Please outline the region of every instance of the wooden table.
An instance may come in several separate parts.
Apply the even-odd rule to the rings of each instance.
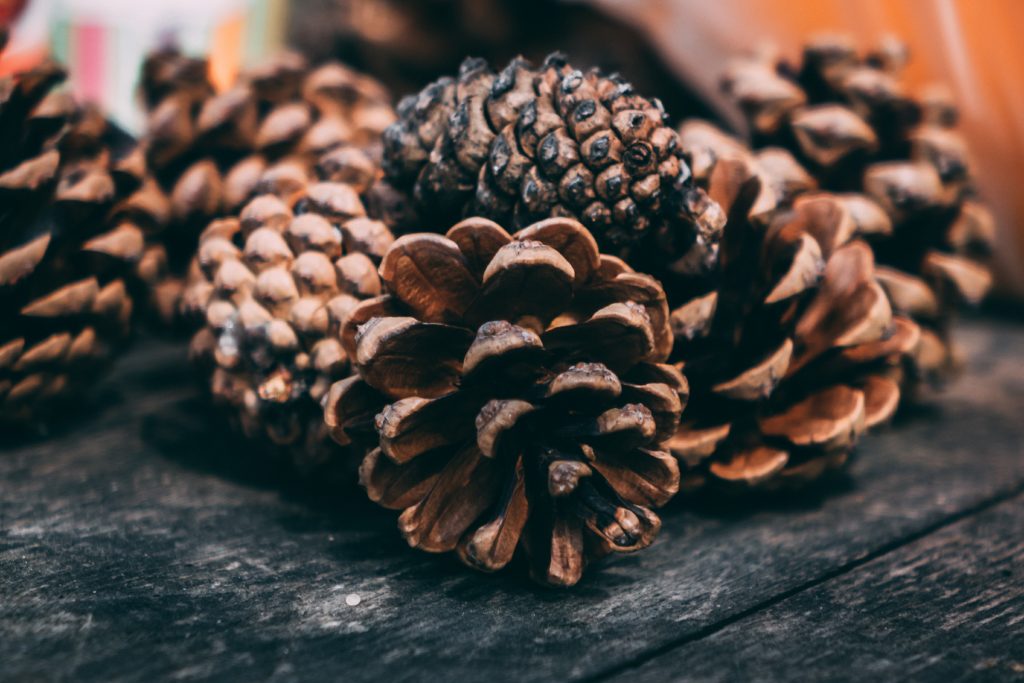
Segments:
[[[454,560],[410,551],[394,531],[394,518],[344,489],[311,496],[235,441],[209,417],[181,364],[183,346],[144,339],[100,391],[102,400],[65,433],[3,447],[0,464],[0,679],[102,681],[215,680],[460,681],[614,681],[799,679],[939,680],[1024,678],[1024,327],[999,321],[968,324],[960,337],[973,356],[971,369],[942,399],[864,441],[850,477],[820,494],[762,502],[736,510],[710,500],[673,505],[655,547],[593,568],[577,588],[565,592],[535,588],[516,572],[489,576],[466,571]]]

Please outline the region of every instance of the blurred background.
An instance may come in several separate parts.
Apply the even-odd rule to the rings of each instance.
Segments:
[[[913,90],[940,83],[949,88],[961,108],[961,126],[971,146],[982,193],[995,212],[999,223],[998,297],[1024,299],[1024,131],[1024,43],[1017,33],[1024,25],[1024,0],[441,0],[0,0],[0,24],[11,27],[9,45],[0,58],[0,74],[22,69],[50,54],[69,66],[72,86],[79,96],[100,103],[126,130],[138,131],[143,119],[135,91],[139,66],[148,49],[174,42],[187,52],[208,55],[213,83],[226,88],[240,69],[289,46],[318,59],[338,57],[373,74],[390,86],[397,98],[454,69],[465,55],[482,56],[499,63],[520,53],[537,61],[553,50],[565,51],[576,64],[590,64],[621,72],[644,93],[660,97],[675,120],[696,116],[710,118],[743,135],[742,122],[718,91],[719,76],[730,56],[754,50],[773,50],[782,56],[797,57],[804,39],[820,33],[848,33],[866,49],[895,34],[909,46],[912,58],[904,76]]]

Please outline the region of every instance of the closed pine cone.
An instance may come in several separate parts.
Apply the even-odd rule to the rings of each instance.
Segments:
[[[888,299],[875,277],[872,250],[857,236],[865,230],[857,198],[810,191],[805,172],[783,152],[772,151],[765,164],[736,141],[700,122],[688,122],[681,130],[683,146],[711,197],[728,210],[728,220],[720,247],[718,271],[702,292],[695,287],[686,302],[671,313],[677,344],[675,358],[688,375],[693,397],[669,448],[681,463],[684,489],[709,483],[741,488],[776,488],[802,484],[844,464],[862,433],[888,419],[897,408],[902,364],[920,345],[920,328],[908,318],[893,315]]]
[[[333,382],[349,375],[349,357],[338,339],[341,326],[360,300],[382,294],[376,267],[393,238],[382,222],[369,219],[355,187],[340,182],[321,181],[282,193],[258,195],[243,207],[238,216],[213,221],[202,234],[183,301],[190,316],[206,320],[192,340],[192,354],[206,376],[213,398],[227,408],[246,436],[273,444],[303,473],[321,472],[324,466],[344,474],[346,464],[333,457],[323,420],[321,400]]]
[[[518,58],[496,74],[480,59],[466,59],[456,78],[443,78],[399,102],[398,121],[384,133],[384,171],[394,185],[411,193],[422,220],[445,226],[464,216],[482,216],[516,228],[553,216],[575,217],[593,233],[601,248],[662,279],[674,269],[706,268],[714,258],[714,246],[721,229],[724,215],[692,181],[660,102],[639,96],[618,76],[574,69],[557,53],[537,68]]]
[[[806,45],[801,65],[795,67],[761,58],[741,60],[732,65],[722,82],[747,116],[756,146],[777,145],[788,148],[807,166],[823,189],[866,194],[877,207],[861,206],[886,218],[874,223],[875,232],[866,236],[880,261],[876,273],[897,312],[911,317],[921,325],[921,343],[910,367],[905,388],[917,389],[923,381],[936,384],[947,378],[960,364],[950,336],[955,311],[960,302],[979,303],[991,284],[988,261],[995,230],[992,214],[977,198],[968,149],[956,127],[957,109],[943,90],[933,87],[915,97],[908,92],[899,77],[908,57],[905,47],[892,39],[867,56],[860,56],[847,40],[825,36]]]
[[[107,148],[113,137],[103,116],[95,109],[80,106],[61,85],[64,71],[48,60],[30,71],[0,79],[0,266],[0,423],[43,420],[60,402],[79,395],[105,366],[129,332],[132,304],[123,279],[142,249],[142,235],[108,214],[120,194],[133,186],[131,170]]]
[[[207,78],[206,60],[185,57],[174,49],[151,54],[143,68],[141,91],[148,108],[148,122],[140,147],[156,179],[141,189],[138,215],[151,237],[138,272],[152,291],[152,304],[163,320],[173,320],[200,232],[214,219],[234,215],[255,194],[289,188],[296,192],[317,176],[316,167],[341,164],[352,169],[347,157],[362,157],[361,178],[333,177],[338,181],[365,185],[360,188],[375,209],[381,202],[369,199],[379,191],[389,198],[388,187],[377,188],[380,137],[385,127],[395,119],[385,89],[376,82],[335,62],[311,68],[301,56],[288,53],[243,75],[226,91],[217,94]]]
[[[385,255],[380,270],[387,294],[358,305],[342,327],[342,342],[360,374],[333,386],[326,402],[325,419],[337,441],[371,448],[359,471],[371,500],[402,512],[398,527],[411,546],[433,552],[456,551],[465,564],[489,572],[507,566],[519,548],[528,556],[535,579],[553,585],[576,584],[588,560],[610,553],[636,551],[651,543],[661,524],[652,509],[665,503],[679,488],[679,465],[658,443],[674,433],[686,396],[686,380],[673,366],[664,364],[672,345],[664,293],[655,279],[635,273],[617,258],[600,255],[594,238],[578,221],[562,218],[547,219],[511,235],[488,219],[468,218],[443,235],[419,233],[398,238]]]

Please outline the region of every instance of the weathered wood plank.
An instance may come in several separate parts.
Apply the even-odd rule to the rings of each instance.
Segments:
[[[575,590],[559,592],[534,588],[520,576],[484,576],[468,572],[449,559],[410,552],[396,535],[392,517],[339,490],[330,500],[278,493],[270,472],[226,437],[220,427],[188,426],[188,400],[79,439],[66,439],[0,453],[0,657],[5,673],[72,677],[78,680],[144,680],[163,677],[294,680],[315,676],[353,681],[453,679],[537,681],[598,675],[663,648],[931,530],[974,507],[1017,493],[1024,484],[1024,441],[1019,424],[1024,401],[1024,328],[992,325],[971,327],[965,337],[978,363],[932,412],[866,441],[852,482],[824,499],[801,497],[784,504],[723,515],[709,509],[677,508],[667,514],[661,541],[648,551],[597,567]]]
[[[1018,496],[987,511],[957,523],[767,609],[610,679],[635,683],[670,680],[728,681],[735,680],[844,680],[852,676],[872,680],[1004,680],[1024,678],[1024,512],[1024,497]]]

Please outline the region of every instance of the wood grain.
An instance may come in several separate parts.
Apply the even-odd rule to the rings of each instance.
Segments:
[[[469,572],[449,558],[411,552],[397,536],[392,515],[365,504],[358,490],[340,487],[315,497],[226,433],[189,389],[187,375],[175,382],[154,369],[154,394],[146,387],[146,360],[135,355],[136,379],[121,386],[115,416],[82,432],[0,452],[0,678],[149,681],[154,679],[407,681],[440,680],[533,681],[600,677],[663,654],[718,627],[810,590],[997,501],[1015,496],[1024,487],[1024,440],[1019,423],[1024,401],[1024,328],[990,323],[969,326],[963,338],[976,361],[971,370],[941,401],[864,442],[852,477],[821,496],[803,495],[734,509],[720,501],[682,502],[667,512],[661,540],[647,551],[596,567],[573,591],[533,588],[520,571],[489,576]],[[834,647],[824,636],[813,648]]]
[[[1018,497],[903,547],[842,576],[794,596],[751,617],[734,622],[722,630],[608,680],[636,682],[688,679],[706,681],[807,679],[814,680],[844,680],[852,675],[872,680],[1004,680],[1024,678],[1024,539],[1021,531],[1024,520],[1024,497]]]

